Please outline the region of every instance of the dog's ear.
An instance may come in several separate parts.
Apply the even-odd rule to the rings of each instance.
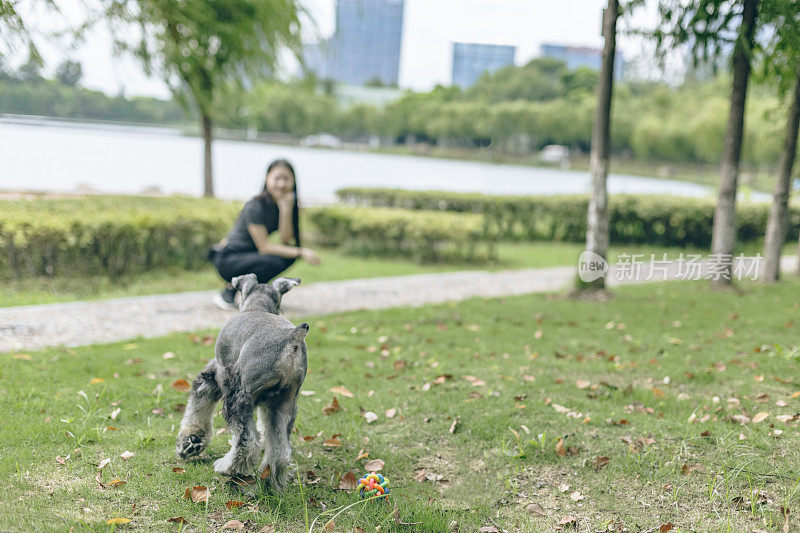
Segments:
[[[243,297],[258,283],[256,274],[248,274],[236,277],[231,280],[231,285],[242,293]]]
[[[276,279],[272,282],[272,286],[278,293],[282,295],[301,283],[301,280],[297,278],[288,278],[282,277]]]
[[[309,330],[309,325],[306,323],[302,323],[293,330],[291,334],[292,339],[297,342],[302,342],[305,338]]]

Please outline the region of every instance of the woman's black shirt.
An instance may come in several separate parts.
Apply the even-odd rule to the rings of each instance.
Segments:
[[[265,226],[269,235],[277,230],[279,225],[279,213],[278,206],[272,202],[265,202],[258,198],[253,198],[246,203],[232,228],[226,237],[227,241],[226,246],[228,250],[241,252],[258,251],[256,246],[248,230],[247,225],[253,224]]]

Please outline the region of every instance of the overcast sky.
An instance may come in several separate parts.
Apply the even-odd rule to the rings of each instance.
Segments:
[[[516,63],[521,64],[538,55],[541,44],[545,42],[599,47],[603,45],[600,33],[602,7],[608,2],[601,0],[405,0],[405,7],[399,83],[401,87],[426,90],[438,83],[449,84],[452,60],[452,41],[513,45],[517,46]],[[86,43],[77,50],[65,51],[64,47],[50,42],[39,43],[50,71],[67,56],[82,62],[84,72],[83,85],[115,95],[123,89],[126,95],[144,95],[168,98],[170,93],[159,79],[148,78],[133,60],[114,56],[111,49],[111,37],[104,28],[100,27],[88,35]],[[306,41],[330,35],[334,29],[334,0],[303,0],[316,22],[317,31],[308,26]],[[40,27],[51,28],[80,22],[84,16],[83,0],[58,0],[62,14],[56,18],[45,11],[32,14]],[[636,56],[641,48],[641,41],[621,35],[617,47],[628,61]],[[653,5],[649,5],[631,24],[648,27],[654,20]]]

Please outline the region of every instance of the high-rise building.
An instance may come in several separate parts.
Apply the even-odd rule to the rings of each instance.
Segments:
[[[513,65],[516,46],[488,44],[453,42],[452,84],[465,88],[473,85],[484,72],[493,72],[506,66]]]
[[[541,44],[541,56],[563,60],[569,69],[575,69],[579,67],[587,67],[597,71],[601,70],[602,62],[602,50],[596,48],[560,45],[554,44]],[[617,49],[614,60],[614,78],[618,80],[622,78],[624,73],[625,62],[621,52]]]
[[[336,0],[336,28],[332,37],[320,43],[306,46],[304,52],[306,67],[320,78],[355,85],[371,83],[394,86],[398,84],[404,5],[404,0]]]

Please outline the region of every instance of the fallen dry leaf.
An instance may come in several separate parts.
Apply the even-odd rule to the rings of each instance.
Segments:
[[[104,468],[111,462],[111,458],[107,458],[103,460],[98,464],[98,469],[102,470]]]
[[[392,418],[396,415],[397,411],[397,409],[395,408],[391,408],[386,410],[385,415],[386,417],[391,419]]]
[[[374,459],[364,464],[365,469],[370,472],[377,472],[383,469],[385,462],[380,459]]]
[[[566,449],[562,438],[559,438],[555,446],[555,450],[558,456],[561,457],[566,457]]]
[[[103,378],[93,378],[90,380],[90,384],[97,384],[105,382],[105,379]]]
[[[173,388],[179,391],[184,392],[191,390],[191,386],[186,379],[179,379],[170,384]]]
[[[759,423],[765,420],[769,415],[769,413],[765,412],[759,412],[753,417],[752,422],[755,423]]]
[[[121,454],[120,457],[124,460],[126,460],[134,456],[135,454],[132,452],[126,450],[126,451]]]
[[[62,456],[57,456],[55,459],[56,462],[61,465],[66,465],[66,459],[61,457]]]
[[[369,452],[363,449],[362,448],[359,452],[359,453],[355,459],[355,461],[365,458],[369,456]]]
[[[454,434],[457,430],[460,423],[460,416],[457,416],[453,421],[449,429],[449,434]]]
[[[113,487],[118,488],[126,484],[126,482],[127,481],[116,478],[106,484],[106,486],[110,486]]]
[[[578,491],[574,491],[570,494],[570,498],[573,502],[577,502],[580,501],[584,499],[584,496]]]
[[[664,524],[659,527],[659,532],[662,533],[666,533],[674,529],[675,525],[670,522],[667,522],[669,523]]]
[[[412,478],[415,480],[421,483],[425,481],[426,480],[426,476],[427,470],[423,468]]]
[[[598,470],[609,465],[610,461],[610,458],[605,456],[598,456],[590,463]]]
[[[335,529],[335,524],[333,520],[334,519],[331,519],[325,524],[324,529],[327,532],[333,532]]]
[[[109,519],[106,523],[108,525],[117,525],[126,524],[130,522],[131,520],[126,518],[122,518],[116,517],[118,518],[113,518]]]
[[[236,485],[241,486],[247,486],[255,484],[258,480],[253,476],[243,476],[239,475],[231,478],[227,483]]]
[[[272,524],[264,526],[259,530],[258,529],[258,533],[276,533],[276,526]]]
[[[332,437],[323,442],[323,446],[328,447],[341,447],[342,445],[341,441],[339,441],[336,437]]]
[[[364,413],[364,417],[367,423],[370,424],[378,420],[378,415],[373,412],[369,411],[368,411]]]
[[[576,382],[576,386],[580,389],[584,389],[588,388],[591,384],[589,380],[578,379]]]
[[[354,398],[354,394],[348,390],[348,389],[343,386],[338,386],[331,388],[330,391],[336,394],[339,394],[345,397],[350,398]]]
[[[499,533],[498,527],[494,526],[484,526],[486,527],[481,527],[479,530],[480,533]]]
[[[270,475],[271,471],[271,467],[268,463],[263,470],[260,475],[260,478],[262,481],[266,479]]]
[[[331,404],[327,405],[322,408],[322,412],[326,415],[330,415],[341,410],[337,397],[334,396],[331,402]]]
[[[300,391],[300,393],[303,396],[311,396],[317,393],[314,391],[306,390]]]
[[[560,493],[566,493],[568,490],[569,492],[570,487],[569,485],[565,483],[561,483],[560,485],[559,483],[558,489]]]
[[[222,526],[223,530],[227,529],[232,530],[240,530],[244,529],[244,523],[238,520],[231,520],[227,522]]]
[[[536,503],[531,503],[526,506],[526,510],[530,513],[542,517],[547,516],[545,511],[540,504]]]
[[[352,472],[349,472],[340,479],[339,490],[354,490],[357,488],[358,484],[356,477]]]
[[[173,467],[172,470],[173,472],[178,473],[185,473],[185,469],[180,467]]]
[[[229,500],[225,502],[226,507],[230,510],[244,506],[244,502],[232,500]]]
[[[741,414],[737,414],[732,416],[732,420],[742,425],[750,422],[751,420],[748,416]]]
[[[175,358],[177,356],[172,352],[165,352],[162,356],[162,358],[166,360],[169,359]]]
[[[567,527],[576,527],[577,523],[576,519],[571,515],[567,515],[567,516],[561,519],[557,524],[558,526]]]
[[[185,491],[184,495],[184,499],[190,499],[194,503],[208,502],[209,496],[209,492],[207,488],[203,486],[197,486],[193,487],[188,487]]]
[[[177,523],[184,524],[188,522],[181,516],[177,516],[179,517],[174,517],[167,519],[167,522],[173,523]]]

